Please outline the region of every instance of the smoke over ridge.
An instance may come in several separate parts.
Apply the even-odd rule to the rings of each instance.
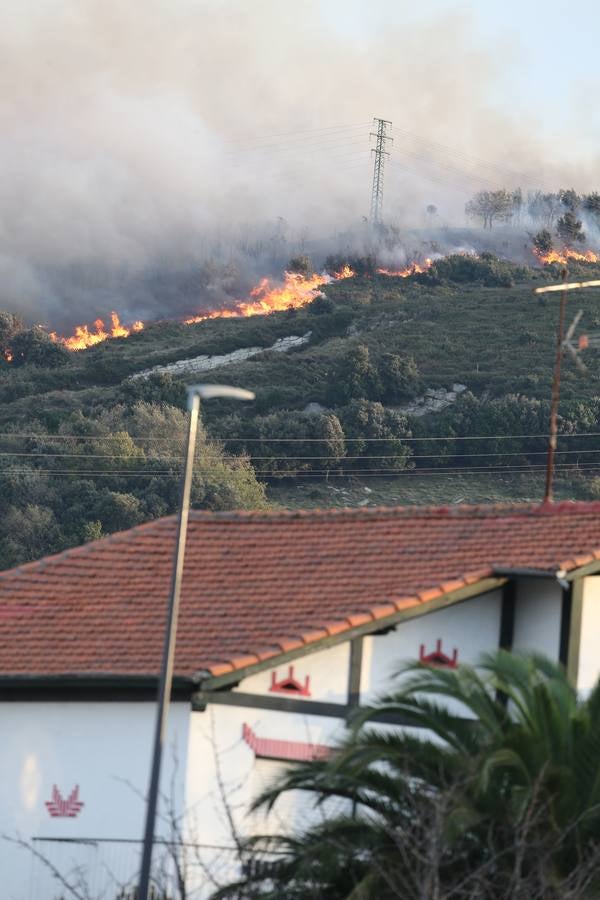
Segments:
[[[519,122],[490,102],[510,49],[500,37],[496,52],[480,44],[470,18],[463,13],[449,14],[406,28],[391,5],[389,26],[378,35],[359,39],[335,28],[317,0],[294,4],[271,0],[147,0],[143,4],[106,0],[23,0],[0,9],[0,121],[3,137],[0,147],[0,262],[1,306],[57,326],[95,317],[117,306],[124,318],[159,317],[200,306],[195,270],[206,259],[243,264],[250,277],[262,273],[265,259],[277,266],[286,252],[312,248],[321,237],[325,246],[361,239],[361,217],[368,213],[370,167],[368,132],[373,113],[394,120],[395,146],[386,178],[386,215],[404,225],[421,225],[425,203],[436,203],[447,224],[461,223],[465,198],[481,186],[557,187],[562,182],[586,190],[593,160],[560,158],[556,145],[535,137],[535,121]],[[205,281],[212,302],[227,298],[236,279]]]

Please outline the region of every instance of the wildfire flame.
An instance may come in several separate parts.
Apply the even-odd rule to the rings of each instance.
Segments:
[[[251,290],[248,301],[239,301],[233,309],[213,311],[186,319],[186,324],[192,324],[213,318],[247,317],[266,314],[291,308],[299,308],[309,303],[319,295],[320,286],[331,281],[353,277],[355,272],[347,265],[332,277],[326,274],[315,274],[308,277],[298,273],[284,272],[284,285],[273,287],[270,278],[263,278],[256,287]]]
[[[553,250],[544,254],[536,250],[534,252],[539,261],[543,264],[556,263],[566,265],[569,259],[577,261],[595,263],[600,261],[600,256],[590,250],[582,252],[567,248],[561,251]]]
[[[347,263],[341,270],[331,275],[324,273],[307,276],[292,272],[284,272],[283,284],[275,285],[265,276],[250,292],[248,299],[238,301],[233,308],[209,311],[186,319],[185,324],[192,324],[211,319],[221,318],[247,317],[306,306],[319,295],[321,286],[331,282],[354,277],[355,273]],[[83,350],[111,338],[127,337],[132,333],[141,331],[144,327],[143,321],[136,321],[129,327],[123,325],[117,313],[113,311],[110,318],[110,327],[106,326],[103,320],[98,317],[92,325],[84,324],[75,326],[73,334],[69,336],[62,336],[53,331],[49,333],[52,340],[63,345],[72,351]],[[422,264],[414,263],[400,270],[380,268],[376,271],[382,275],[405,277],[426,271],[432,264],[432,259],[426,259]]]
[[[378,268],[376,273],[392,277],[400,277],[404,278],[425,272],[432,266],[432,259],[427,258],[423,264],[413,263],[399,270],[392,270],[385,268]]]
[[[354,277],[355,273],[347,263],[343,268],[333,276],[335,280],[340,280],[348,278]]]
[[[94,321],[92,328],[86,324],[75,326],[74,333],[68,337],[61,336],[54,332],[49,333],[52,340],[65,346],[71,351],[79,351],[95,345],[109,338],[127,337],[133,332],[140,332],[144,327],[144,322],[136,321],[129,327],[124,326],[121,322],[118,314],[112,311],[110,328],[107,329],[103,320],[99,318]]]

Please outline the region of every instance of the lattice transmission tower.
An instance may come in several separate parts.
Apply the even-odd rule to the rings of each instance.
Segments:
[[[388,132],[393,122],[379,118],[374,118],[373,124],[377,131],[371,132],[371,136],[376,138],[376,145],[372,150],[374,157],[371,202],[370,220],[372,225],[378,225],[381,221],[381,217],[383,202],[383,191],[385,158],[390,155],[386,148],[387,141],[394,141]]]

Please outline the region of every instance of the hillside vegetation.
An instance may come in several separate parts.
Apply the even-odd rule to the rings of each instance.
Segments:
[[[267,492],[286,503],[397,502],[405,496],[413,502],[469,501],[471,482],[475,498],[540,495],[557,316],[557,295],[542,303],[531,292],[537,284],[560,277],[558,267],[519,268],[485,253],[480,259],[460,256],[440,260],[427,272],[407,278],[367,275],[333,282],[308,307],[244,319],[211,319],[194,325],[159,322],[127,338],[109,340],[79,354],[51,351],[47,360],[37,345],[30,361],[27,342],[16,364],[3,361],[0,376],[2,515],[0,523],[0,565],[7,566],[175,510],[185,426],[183,383],[166,374],[131,380],[137,371],[202,354],[224,354],[243,347],[272,345],[279,337],[312,333],[308,344],[290,353],[265,352],[243,362],[204,373],[200,380],[241,385],[256,391],[256,403],[236,406],[219,400],[203,406],[206,433],[200,443],[194,495],[196,505],[216,509],[265,505]],[[568,359],[564,366],[560,432],[571,435],[560,443],[558,461],[562,495],[593,496],[599,488],[595,475],[600,392],[597,350],[586,351],[587,373],[583,377]],[[410,403],[433,388],[451,390],[456,382],[467,387],[443,410],[416,417],[405,412]],[[569,318],[581,304],[586,309],[580,328],[593,331],[600,322],[600,293],[589,292],[570,301]],[[584,263],[569,267],[572,277],[600,277],[600,266]]]

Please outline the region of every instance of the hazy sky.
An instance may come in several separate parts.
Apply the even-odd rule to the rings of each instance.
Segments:
[[[509,109],[536,114],[537,123],[553,131],[556,124],[578,128],[578,136],[585,136],[591,150],[598,146],[600,139],[600,58],[597,53],[600,36],[600,7],[596,0],[582,0],[576,3],[559,0],[480,0],[460,3],[453,0],[420,0],[416,3],[403,0],[325,0],[321,3],[324,19],[355,42],[367,40],[392,25],[408,32],[412,24],[427,22],[440,15],[463,14],[480,40],[484,51],[498,60],[493,101]]]
[[[402,224],[422,223],[426,204],[434,202],[447,222],[461,219],[467,197],[481,187],[600,189],[600,77],[597,53],[599,15],[590,0],[573,4],[508,0],[458,4],[445,0],[152,0],[11,0],[0,6],[0,308],[14,306],[47,319],[65,314],[65,292],[47,277],[48,266],[69,273],[74,282],[98,268],[114,266],[140,271],[210,252],[215,234],[251,241],[263,225],[271,234],[281,220],[310,234],[359,223],[369,211],[371,160],[368,135],[374,114],[394,121],[394,145],[386,175],[386,216]]]

